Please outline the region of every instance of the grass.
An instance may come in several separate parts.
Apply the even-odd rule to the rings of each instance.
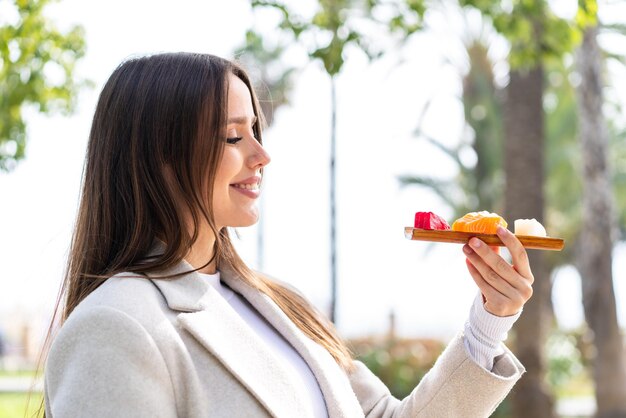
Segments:
[[[587,373],[582,373],[572,377],[566,384],[555,388],[555,396],[559,398],[566,398],[587,397],[594,396],[594,391],[593,382]]]
[[[36,412],[39,408],[43,395],[38,392],[34,392],[29,401],[29,393],[0,392],[0,418],[13,418],[34,417]],[[27,378],[31,384],[36,374],[34,370],[0,370],[0,378]]]
[[[0,418],[12,418],[33,417],[40,406],[43,394],[34,392],[29,401],[28,400],[29,393],[0,393]],[[26,410],[27,402],[28,402],[28,409],[27,414],[25,414]]]
[[[8,370],[0,369],[0,378],[7,377],[34,377],[36,372],[33,370]]]

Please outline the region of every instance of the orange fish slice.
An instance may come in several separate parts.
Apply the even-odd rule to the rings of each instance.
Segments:
[[[500,216],[495,213],[491,213],[487,211],[482,211],[480,212],[471,212],[458,219],[452,224],[451,229],[454,231],[468,232],[490,234],[495,234],[499,225],[506,229],[508,223]]]

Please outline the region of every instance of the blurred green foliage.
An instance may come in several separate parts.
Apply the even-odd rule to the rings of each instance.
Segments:
[[[74,71],[77,61],[85,54],[84,30],[79,25],[64,33],[60,32],[44,14],[44,9],[52,0],[9,0],[5,10],[12,9],[12,13],[5,14],[0,21],[0,171],[11,171],[18,161],[24,157],[27,138],[26,125],[23,116],[24,107],[28,105],[43,113],[61,112],[67,114],[75,109],[77,93],[88,82],[75,80]]]
[[[548,371],[546,377],[550,386],[555,390],[557,396],[572,396],[589,395],[589,393],[572,393],[569,383],[580,376],[588,374],[585,366],[588,360],[583,357],[582,350],[583,343],[585,344],[583,336],[580,332],[566,332],[554,330],[547,340],[546,345],[548,364]],[[589,377],[586,376],[588,382]]]
[[[402,339],[390,338],[384,339],[365,338],[357,340],[353,340],[349,343],[357,358],[368,366],[368,368],[384,382],[394,396],[401,399],[409,395],[423,377],[434,364],[437,358],[444,349],[444,345],[441,341],[426,339]]]
[[[494,28],[508,40],[511,46],[509,61],[512,68],[516,69],[520,68],[531,69],[546,58],[560,58],[565,53],[574,49],[581,39],[580,27],[557,16],[549,9],[547,0],[514,0],[507,2],[488,0],[459,0],[461,6],[472,7],[480,11],[482,15],[491,18]],[[587,8],[580,8],[578,22],[586,22],[593,18],[587,15],[586,10],[591,11],[593,0],[581,1]]]
[[[343,66],[345,51],[351,45],[361,50],[371,59],[380,57],[385,50],[378,46],[375,38],[363,29],[363,25],[352,24],[356,21],[379,25],[392,34],[399,34],[400,39],[405,40],[410,35],[422,28],[423,17],[426,10],[426,0],[320,0],[316,3],[318,7],[312,18],[301,16],[282,2],[270,0],[251,0],[252,8],[270,8],[279,11],[281,18],[279,27],[283,32],[305,47],[310,58],[321,62],[327,74],[333,77],[340,72]],[[303,41],[304,35],[312,35],[316,42]]]
[[[294,75],[296,68],[292,66],[285,68],[280,59],[287,46],[283,44],[271,46],[257,33],[250,29],[246,33],[245,43],[234,51],[238,61],[247,71],[255,88],[265,121],[266,126],[272,126],[275,110],[284,105],[289,103],[289,93],[292,89]]]
[[[435,363],[446,345],[441,341],[429,339],[413,339],[368,337],[349,341],[356,358],[361,361],[384,382],[394,397],[401,399],[409,395]],[[549,337],[545,347],[548,364],[547,383],[552,387],[558,399],[593,395],[593,387],[589,372],[588,365],[593,353],[593,347],[587,331],[582,330],[566,331],[554,330]],[[511,404],[505,399],[491,416],[493,418],[503,418],[511,416]]]
[[[43,397],[42,393],[35,393],[30,396],[30,399],[28,393],[0,393],[0,418],[32,417],[39,410]]]

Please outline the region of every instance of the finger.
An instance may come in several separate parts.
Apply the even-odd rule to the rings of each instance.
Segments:
[[[469,273],[472,278],[478,287],[483,297],[483,303],[487,303],[487,301],[497,300],[507,300],[507,297],[501,293],[484,279],[480,273],[472,264],[467,258],[466,261],[466,265]]]
[[[476,237],[470,239],[469,243],[474,252],[495,274],[507,281],[512,286],[517,289],[521,289],[527,286],[527,280],[522,277],[508,262],[499,255],[495,253],[483,242]],[[471,257],[470,259],[479,271],[483,272],[480,267]],[[491,274],[485,269],[485,274]]]
[[[499,246],[489,246],[490,249],[497,254],[498,254],[502,253],[500,251],[501,247]]]
[[[488,265],[485,262],[476,252],[471,251],[471,248],[464,248],[464,251],[468,260],[479,273],[483,279],[502,294],[510,298],[515,297],[516,289],[505,279],[504,279]],[[488,248],[487,251],[491,251]]]
[[[501,293],[487,282],[484,279],[480,273],[471,263],[468,258],[466,260],[466,266],[471,276],[482,294],[483,302],[485,309],[492,314],[499,316],[508,316],[517,313],[523,305],[523,301],[512,303],[511,299]]]
[[[523,277],[529,280],[533,284],[534,278],[530,268],[528,255],[525,249],[517,237],[512,232],[505,228],[499,227],[498,228],[497,234],[502,241],[506,246],[512,258],[513,264],[515,266],[515,270]]]

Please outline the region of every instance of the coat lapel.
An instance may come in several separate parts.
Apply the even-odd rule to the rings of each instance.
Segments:
[[[224,365],[240,382],[267,410],[273,417],[282,417],[293,416],[306,417],[307,413],[302,407],[294,392],[290,374],[274,355],[213,287],[196,273],[192,272],[177,279],[152,279],[165,298],[170,308],[182,312],[177,316],[178,324],[189,333]],[[183,263],[170,271],[158,273],[161,278],[193,269],[187,263]]]

